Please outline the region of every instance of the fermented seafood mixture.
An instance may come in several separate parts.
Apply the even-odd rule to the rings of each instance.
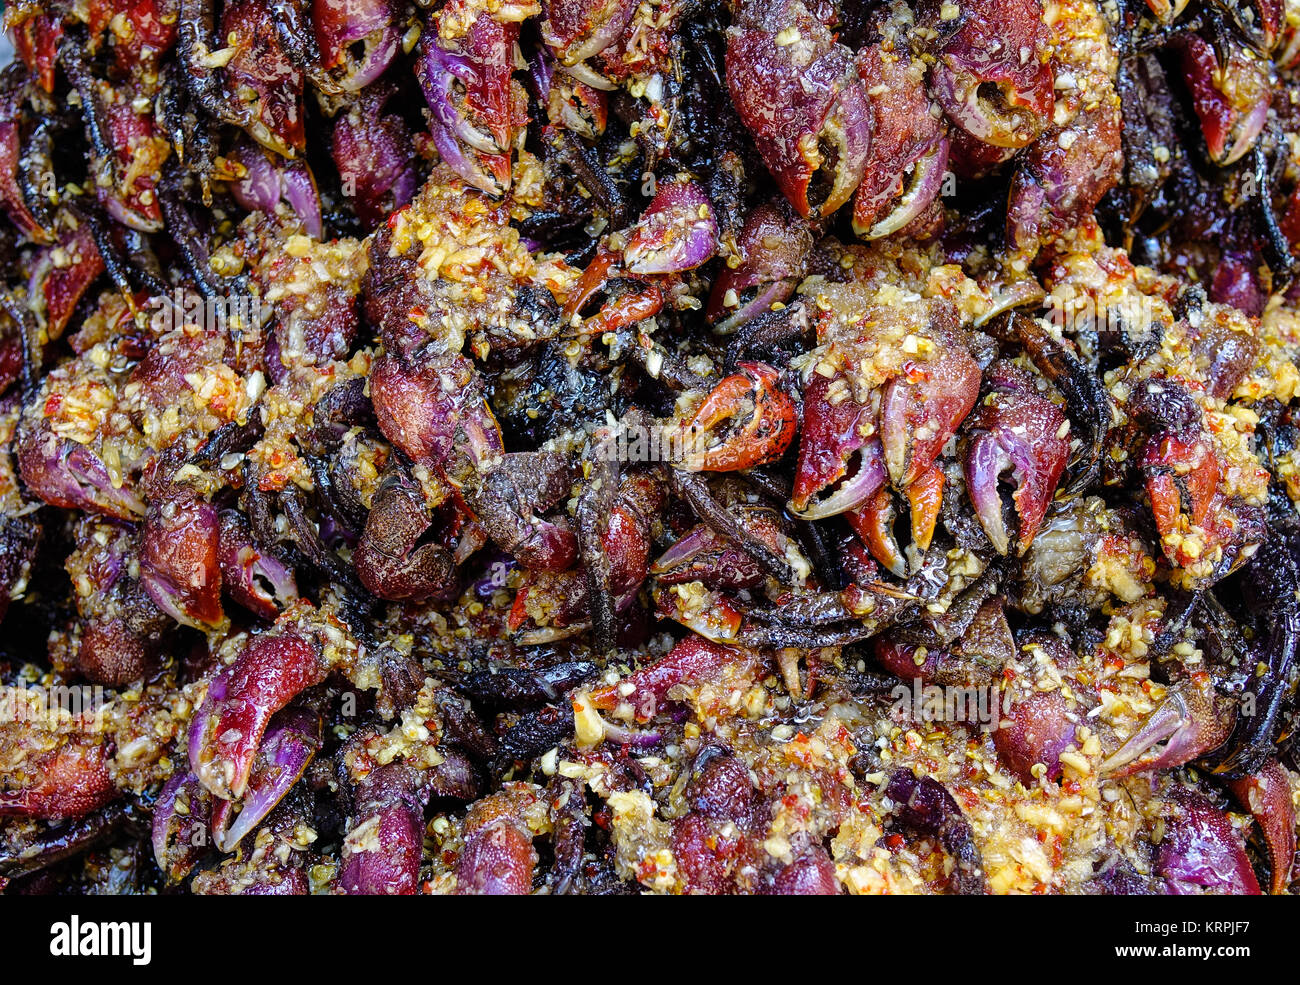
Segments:
[[[1300,623],[1300,0],[419,0],[19,0],[3,14],[15,57],[0,72],[0,881],[4,893],[329,894],[1281,894],[1293,891],[1299,764],[1296,653]]]

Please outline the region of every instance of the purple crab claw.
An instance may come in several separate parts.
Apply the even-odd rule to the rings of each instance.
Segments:
[[[1004,514],[1004,505],[998,488],[1001,475],[1011,470],[1016,487],[1011,499],[1020,524],[1016,540],[1019,555],[1026,551],[1041,526],[1069,456],[1068,427],[1064,414],[1050,401],[1034,393],[1027,380],[1012,378],[993,391],[972,417],[972,435],[966,455],[965,469],[968,491],[981,525],[996,550],[1005,556],[1012,545]]]
[[[499,465],[483,476],[480,487],[471,495],[471,505],[489,537],[525,567],[529,569],[559,571],[571,567],[577,556],[577,537],[564,521],[547,521],[541,516],[568,497],[572,486],[573,470],[568,456],[553,452],[521,452],[504,455]]]
[[[323,229],[322,215],[315,179],[306,162],[300,159],[289,160],[246,142],[232,154],[232,159],[245,173],[231,184],[230,190],[237,202],[245,209],[275,215],[279,204],[283,202],[287,213],[297,218],[308,235],[317,239],[321,238]]]
[[[209,684],[207,694],[191,723],[188,746],[191,769],[205,788],[224,800],[238,800],[245,795],[261,743],[272,716],[305,689],[321,682],[327,674],[318,647],[301,636],[288,633],[270,633],[254,637],[234,662],[218,671]]]
[[[1170,895],[1261,895],[1260,886],[1241,839],[1227,818],[1204,797],[1185,788],[1179,788],[1172,796],[1173,814],[1166,822],[1165,837],[1156,852],[1153,869]]]
[[[1236,716],[1224,713],[1223,702],[1216,701],[1212,690],[1188,683],[1172,689],[1132,736],[1101,765],[1100,772],[1105,775],[1124,776],[1143,771],[1168,769],[1187,763],[1216,748],[1226,740],[1231,731]]]
[[[231,816],[236,806],[233,801],[219,800],[213,815],[212,824],[216,845],[222,852],[232,852],[241,840],[258,826],[301,777],[321,745],[321,720],[319,715],[301,708],[289,708],[277,713],[269,725],[259,748],[242,804],[231,824]]]
[[[650,204],[631,233],[624,251],[624,266],[631,273],[639,275],[671,274],[693,269],[708,261],[717,252],[718,226],[711,202],[696,182],[687,180],[662,182]]]
[[[101,514],[124,520],[138,520],[145,512],[145,504],[127,484],[113,480],[103,462],[91,449],[68,438],[61,438],[42,426],[24,433],[18,442],[18,464],[24,482],[31,493],[50,505]]]
[[[151,833],[151,841],[156,862],[168,881],[179,882],[207,852],[209,845],[207,834],[211,821],[212,797],[191,772],[187,771],[172,776],[164,786],[154,806]]]
[[[424,837],[424,809],[431,792],[422,772],[405,764],[391,763],[372,771],[358,783],[355,791],[356,805],[355,815],[344,840],[339,880],[344,893],[351,895],[412,895],[416,894]]]
[[[706,308],[706,316],[720,334],[725,334],[788,299],[807,269],[807,259],[813,245],[813,239],[807,222],[800,218],[783,199],[755,207],[746,220],[737,241],[740,263],[734,268],[724,263],[716,277]]]
[[[868,227],[859,228],[855,219],[855,229],[862,238],[869,240],[885,237],[906,227],[925,211],[941,194],[947,172],[949,145],[948,138],[944,137],[914,162],[905,186],[890,212]]]

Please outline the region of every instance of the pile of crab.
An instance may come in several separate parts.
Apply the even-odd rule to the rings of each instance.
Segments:
[[[0,806],[0,888],[9,893],[1288,893],[1295,870],[1300,593],[1300,288],[1292,288],[1300,215],[1300,7],[1290,0],[1095,3],[1091,0],[368,0],[24,0],[4,14],[17,56],[0,80]]]

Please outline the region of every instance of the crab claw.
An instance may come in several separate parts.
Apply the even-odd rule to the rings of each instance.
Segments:
[[[887,478],[883,451],[879,439],[863,437],[873,429],[869,411],[854,400],[846,381],[814,373],[805,389],[803,426],[800,438],[799,455],[789,508],[804,518],[814,520],[861,508],[872,498]]]
[[[1191,761],[1219,746],[1231,732],[1234,716],[1225,713],[1225,703],[1217,700],[1211,684],[1192,681],[1173,688],[1133,735],[1100,766],[1100,773],[1114,776],[1124,776],[1143,771],[1169,769]]]
[[[966,454],[965,469],[968,492],[981,525],[997,552],[1006,555],[1012,543],[1004,518],[1003,502],[998,490],[1000,475],[1012,469],[1016,489],[1012,496],[1020,527],[1016,538],[1017,554],[1024,554],[1041,526],[1069,456],[1068,427],[1066,418],[1054,403],[1034,393],[1027,379],[1013,377],[1009,384],[992,392],[972,417],[972,435]]]
[[[355,790],[355,813],[344,839],[339,880],[344,892],[350,895],[414,895],[417,890],[424,835],[424,809],[431,791],[420,770],[400,763],[390,763],[374,770],[361,779]]]
[[[27,67],[40,87],[47,93],[54,93],[58,60],[58,47],[64,31],[63,15],[59,13],[42,13],[40,7],[34,5],[26,9],[26,16],[15,7],[11,7],[5,23],[10,32],[15,52]]]
[[[1068,127],[1051,130],[1026,151],[1013,179],[1007,210],[1008,240],[1022,250],[1035,249],[1048,230],[1056,231],[1074,227],[1090,217],[1103,196],[1115,186],[1121,176],[1124,160],[1121,142],[1122,122],[1118,106],[1106,105],[1083,111]]]
[[[313,0],[313,25],[322,67],[333,71],[347,63],[338,84],[346,91],[358,92],[381,75],[396,55],[401,40],[394,4],[388,0]],[[363,46],[359,57],[353,56],[357,44]]]
[[[18,716],[13,726],[23,731],[16,743],[4,736],[8,759],[3,783],[0,787],[0,817],[9,815],[51,820],[79,817],[99,808],[113,800],[118,792],[108,771],[108,752],[101,735],[96,735],[83,728],[69,733],[45,733],[34,724]],[[15,695],[22,701],[22,689],[10,688],[0,698],[8,708]],[[25,783],[16,789],[4,789],[9,783]],[[17,764],[11,762],[15,750],[18,756]]]
[[[179,490],[151,501],[143,523],[139,553],[141,582],[157,605],[179,623],[199,629],[213,628],[224,619],[221,603],[221,571],[219,561],[220,526],[216,509],[188,491]]]
[[[650,573],[662,584],[668,585],[699,581],[711,588],[725,590],[757,588],[766,582],[767,573],[763,566],[731,538],[718,533],[706,524],[701,524],[686,533],[650,566]],[[785,557],[794,545],[782,529],[774,511],[765,507],[733,507],[732,512],[744,518],[737,521],[750,535],[763,542],[776,557]]]
[[[938,466],[932,466],[907,487],[906,492],[910,508],[910,520],[912,541],[921,552],[927,550],[933,537],[942,503],[942,493],[945,481],[944,473]]]
[[[544,0],[542,6],[545,17],[542,27],[542,39],[554,53],[562,69],[566,71],[599,54],[616,43],[623,34],[637,7],[636,0]],[[585,82],[592,73],[579,71]]]
[[[253,542],[249,525],[241,512],[227,509],[220,514],[219,559],[222,587],[230,598],[264,619],[274,620],[282,607],[299,597],[294,573],[271,554],[259,550]]]
[[[60,338],[78,303],[89,287],[104,271],[104,264],[88,225],[82,222],[74,229],[61,236],[57,244],[42,251],[34,263],[30,284],[39,285],[44,307],[46,333],[50,339]]]
[[[742,7],[735,24],[728,29],[725,59],[727,82],[734,108],[752,135],[765,164],[793,207],[805,218],[828,216],[850,198],[865,172],[872,138],[873,115],[870,101],[855,69],[852,51],[833,40],[830,30],[799,0],[784,0],[773,4],[747,3]],[[793,43],[782,43],[793,35]]]
[[[1276,896],[1285,893],[1290,884],[1295,861],[1296,843],[1296,817],[1291,785],[1287,772],[1276,759],[1271,757],[1257,773],[1239,779],[1227,781],[1226,785],[1238,802],[1250,812],[1259,826],[1268,851],[1272,872],[1270,892]]]
[[[737,364],[738,372],[721,380],[699,405],[689,421],[682,425],[685,453],[680,467],[690,471],[734,471],[768,463],[779,459],[791,442],[797,429],[795,403],[779,387],[779,373],[769,365],[757,362],[742,362]],[[733,421],[732,426],[715,441],[713,432],[723,421]]]
[[[355,106],[346,114],[341,114],[332,133],[331,152],[345,189],[350,186],[355,192],[354,208],[359,218],[370,227],[377,225],[384,217],[403,208],[410,202],[417,188],[417,179],[411,133],[403,118],[396,113],[384,113],[388,93],[375,92],[383,87],[376,86],[361,94]]]
[[[133,99],[124,91],[116,91],[99,82],[94,97],[101,104],[106,133],[114,152],[115,162],[109,166],[114,174],[114,181],[96,184],[99,199],[108,213],[119,222],[134,230],[150,233],[163,230],[163,219],[156,189],[156,176],[171,150],[170,143],[159,133],[152,113],[139,113]]]
[[[1266,122],[1274,84],[1269,62],[1243,45],[1232,46],[1226,65],[1221,65],[1213,44],[1199,34],[1188,33],[1181,40],[1181,62],[1184,79],[1191,93],[1193,107],[1200,122],[1208,153],[1212,161],[1220,166],[1227,166],[1239,160],[1254,144]]]
[[[231,183],[231,193],[242,207],[251,211],[259,210],[269,215],[275,215],[279,204],[283,201],[286,211],[300,221],[306,234],[319,240],[323,230],[321,210],[314,176],[305,161],[287,160],[271,154],[256,145],[244,143],[229,156],[244,172],[242,177]]]
[[[488,472],[471,498],[471,505],[488,535],[500,548],[513,556],[526,568],[559,571],[569,568],[577,558],[577,538],[567,523],[547,521],[541,516],[570,495],[573,471],[568,456],[554,452],[519,452],[505,455],[497,467]]]
[[[145,511],[145,504],[128,485],[114,482],[101,459],[89,447],[56,435],[43,422],[40,426],[23,431],[18,442],[18,463],[23,480],[30,493],[53,506],[87,511],[126,520],[137,520]]]
[[[1220,488],[1222,465],[1208,440],[1196,434],[1168,433],[1148,439],[1140,459],[1146,489],[1165,555],[1171,563],[1198,579],[1222,577],[1247,560],[1264,534],[1262,523],[1255,522],[1255,510],[1239,500],[1230,500]]]
[[[750,214],[738,238],[739,263],[734,267],[724,265],[715,280],[706,308],[707,320],[717,323],[717,331],[725,333],[788,299],[806,270],[808,256],[812,249],[813,239],[807,224],[782,200],[757,206]]]
[[[437,356],[411,368],[389,353],[374,362],[370,377],[370,392],[376,418],[383,435],[415,461],[446,470],[460,460],[484,465],[499,456],[502,450],[501,432],[482,393],[482,386],[472,363],[462,356]],[[455,483],[459,476],[449,475]]]
[[[925,89],[925,64],[919,59],[906,59],[875,44],[858,52],[858,73],[873,102],[875,125],[868,166],[854,197],[853,225],[856,233],[866,239],[877,239],[903,228],[929,207],[942,191],[948,160],[949,144],[940,121],[930,113],[931,104]]]
[[[0,206],[20,231],[37,243],[49,243],[49,234],[32,213],[19,185],[17,176],[22,156],[20,128],[15,107],[8,101],[0,110]]]
[[[850,526],[866,545],[872,556],[882,565],[898,577],[906,577],[908,569],[907,560],[896,539],[893,530],[896,514],[893,494],[887,486],[877,490],[865,506],[860,509],[847,512],[845,516]]]
[[[233,801],[219,800],[215,805],[212,826],[217,846],[222,852],[232,852],[241,840],[255,828],[284,797],[302,776],[321,744],[321,720],[319,715],[301,708],[289,708],[277,713],[268,726],[258,751],[242,804],[232,824],[229,819],[235,805]]]
[[[981,376],[980,367],[966,351],[954,345],[939,346],[938,355],[928,361],[909,363],[903,374],[889,383],[882,398],[880,416],[880,435],[889,476],[895,487],[903,491],[932,465],[942,449],[975,404],[979,391]]]
[[[634,672],[616,684],[603,685],[584,696],[580,691],[573,699],[576,705],[586,699],[597,709],[611,712],[625,703],[639,722],[647,721],[664,708],[674,687],[717,680],[730,668],[738,670],[754,666],[755,658],[749,651],[713,642],[692,634],[675,645],[669,653],[657,661]]]
[[[504,194],[511,185],[511,153],[517,134],[527,122],[527,99],[522,87],[513,78],[519,23],[498,18],[520,9],[502,4],[494,15],[480,14],[465,24],[460,23],[468,13],[457,0],[439,12],[439,30],[425,33],[421,41],[422,54],[416,69],[431,115],[431,136],[444,161],[466,181],[494,197]]]
[[[223,6],[220,35],[233,50],[222,74],[229,100],[244,111],[239,115],[245,130],[260,144],[285,157],[292,157],[306,147],[303,105],[304,76],[282,49],[275,25],[264,4],[250,0],[232,0]]]
[[[234,662],[218,671],[209,684],[207,693],[191,724],[188,746],[191,770],[207,790],[227,801],[244,797],[262,739],[273,715],[305,689],[321,682],[327,674],[318,646],[300,636],[287,633],[269,633],[253,638]]]
[[[191,772],[175,773],[164,786],[154,805],[151,827],[151,840],[155,861],[169,882],[180,882],[208,850],[207,831],[211,823],[212,797]]]
[[[1260,895],[1258,881],[1240,838],[1228,819],[1204,797],[1180,786],[1171,797],[1173,811],[1165,826],[1165,837],[1158,848],[1153,863],[1153,869],[1171,895]]]
[[[689,180],[674,180],[659,183],[654,197],[630,235],[623,254],[623,263],[628,272],[637,275],[673,274],[693,269],[708,261],[717,250],[718,227],[711,202],[697,183]]]
[[[931,91],[951,121],[976,140],[999,147],[1020,148],[1034,142],[1051,118],[1054,101],[1054,80],[1048,52],[1049,36],[1040,0],[968,0],[961,5],[958,26],[936,49],[937,60],[931,75]]]

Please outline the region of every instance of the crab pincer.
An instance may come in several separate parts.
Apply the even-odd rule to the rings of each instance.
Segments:
[[[1260,895],[1258,881],[1240,838],[1224,814],[1205,797],[1181,786],[1171,797],[1171,816],[1166,823],[1165,835],[1156,852],[1153,869],[1169,895]]]
[[[738,372],[722,379],[697,407],[692,417],[681,426],[685,448],[681,467],[688,471],[734,471],[778,460],[790,444],[797,429],[795,403],[780,387],[780,375],[772,366],[757,362],[742,362],[737,365]],[[725,433],[715,436],[715,430],[726,421],[732,423]]]
[[[999,554],[1008,554],[1013,538],[1004,519],[1004,505],[998,490],[1000,477],[1010,469],[1017,485],[1012,497],[1019,525],[1013,536],[1018,554],[1024,554],[1040,527],[1069,457],[1068,422],[1061,410],[1048,399],[1035,393],[1031,381],[1008,366],[1000,367],[994,387],[971,418],[971,434],[965,461],[967,488],[982,528]]]
[[[755,208],[748,216],[737,241],[740,262],[734,268],[724,264],[715,280],[706,308],[706,316],[722,332],[729,331],[770,310],[774,304],[785,303],[804,274],[813,239],[807,223],[795,214],[788,204],[779,199]]]
[[[502,195],[511,187],[512,152],[517,135],[527,121],[527,101],[523,88],[513,77],[520,20],[528,14],[525,7],[503,3],[493,14],[473,15],[460,0],[454,0],[439,11],[436,29],[423,34],[417,72],[430,111],[432,139],[444,161],[468,183],[490,195]]]
[[[854,400],[846,381],[814,373],[805,388],[803,423],[800,438],[799,455],[789,509],[808,520],[821,519],[865,506],[887,480],[884,453],[879,439],[870,435],[875,430],[870,411]]]
[[[1242,45],[1233,46],[1226,55],[1226,62],[1216,51],[1215,44],[1196,33],[1187,33],[1180,40],[1182,74],[1191,93],[1192,105],[1199,120],[1210,160],[1222,167],[1235,163],[1251,149],[1266,124],[1274,83],[1268,61]]]
[[[1286,771],[1275,758],[1270,758],[1256,773],[1228,781],[1226,785],[1238,802],[1249,811],[1259,825],[1272,867],[1270,891],[1276,895],[1285,893],[1290,884],[1295,861],[1296,841],[1296,818],[1290,780]]]
[[[769,171],[797,212],[805,218],[828,216],[848,200],[863,177],[872,140],[873,118],[871,103],[856,71],[853,54],[847,47],[834,41],[831,31],[799,0],[786,0],[773,4],[750,1],[742,4],[732,27],[727,30],[726,75],[733,105],[752,135]]]
[[[143,523],[140,548],[140,581],[156,604],[179,623],[200,629],[218,626],[224,618],[221,602],[220,523],[216,508],[183,487],[176,487],[151,500]]]
[[[273,716],[303,690],[323,681],[327,673],[319,645],[295,633],[274,631],[253,638],[234,662],[218,671],[209,684],[208,691],[191,724],[188,747],[191,770],[207,790],[224,800],[236,800],[245,796],[263,737]]]
[[[1054,102],[1053,73],[1048,56],[1049,37],[1040,0],[965,0],[955,27],[940,43],[935,53],[937,60],[931,75],[931,92],[951,122],[980,142],[1004,148],[1023,148],[1034,141],[1050,121]],[[947,28],[941,21],[938,30]]]
[[[1230,735],[1235,718],[1230,702],[1218,695],[1210,682],[1195,676],[1172,687],[1166,697],[1144,721],[1137,731],[1101,765],[1100,772],[1115,776],[1126,776],[1140,771],[1169,769],[1187,763],[1220,746]]]

